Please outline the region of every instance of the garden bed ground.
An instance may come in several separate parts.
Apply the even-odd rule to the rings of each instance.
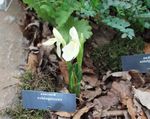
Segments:
[[[147,74],[143,74],[135,70],[126,72],[122,71],[121,70],[120,56],[124,55],[129,55],[143,53],[149,53],[149,47],[144,50],[144,43],[143,39],[140,35],[136,38],[132,40],[124,39],[120,39],[115,31],[105,26],[95,28],[93,24],[93,29],[94,33],[93,37],[85,44],[85,50],[83,64],[83,79],[81,83],[81,92],[77,100],[77,108],[76,112],[72,113],[60,112],[44,111],[32,110],[25,110],[21,105],[21,96],[19,96],[20,100],[20,104],[14,109],[7,109],[6,112],[7,114],[11,115],[12,119],[71,119],[69,118],[78,119],[117,119],[149,119],[150,115],[148,102],[145,100],[150,97],[149,90],[150,77],[148,73]],[[66,65],[62,60],[57,57],[54,47],[44,47],[39,44],[47,39],[47,37],[52,36],[52,27],[46,22],[41,22],[33,11],[28,11],[27,9],[25,16],[26,16],[23,24],[21,27],[24,35],[28,40],[28,46],[27,50],[28,54],[27,58],[27,64],[21,69],[26,71],[21,78],[21,83],[20,88],[26,90],[33,90],[52,91],[63,92],[68,93],[68,75]],[[139,98],[143,96],[143,99]]]

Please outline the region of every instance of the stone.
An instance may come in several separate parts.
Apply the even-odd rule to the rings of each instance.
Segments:
[[[13,0],[13,2],[7,12],[1,11],[0,12],[0,19],[1,17],[0,24],[0,112],[8,107],[11,107],[16,103],[17,99],[17,94],[19,90],[18,89],[19,79],[13,77],[17,77],[19,73],[19,66],[22,62],[24,58],[23,55],[23,51],[22,42],[23,36],[19,26],[18,23],[20,19],[23,15],[23,11],[19,5],[17,1],[18,0]],[[8,117],[4,117],[0,116],[0,119],[8,119]]]

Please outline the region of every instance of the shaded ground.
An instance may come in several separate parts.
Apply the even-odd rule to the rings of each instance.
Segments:
[[[13,0],[13,3],[10,8],[7,12],[0,11],[0,52],[0,110],[2,110],[10,106],[14,103],[16,99],[15,98],[17,91],[17,85],[19,82],[19,80],[15,78],[19,73],[18,67],[21,62],[22,56],[22,51],[23,53],[22,46],[22,41],[23,37],[18,24],[19,20],[21,17],[23,12],[22,11],[17,2],[16,1],[18,0]],[[2,119],[2,117],[0,117],[0,119]]]

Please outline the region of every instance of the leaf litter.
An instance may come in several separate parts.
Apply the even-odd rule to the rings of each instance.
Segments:
[[[149,119],[150,113],[150,88],[147,84],[147,78],[149,78],[149,74],[143,74],[135,70],[127,71],[113,72],[109,71],[103,76],[98,76],[95,70],[96,69],[93,63],[88,54],[86,54],[84,59],[83,72],[83,79],[81,83],[81,93],[79,97],[77,97],[77,108],[76,112],[72,113],[62,112],[48,112],[52,115],[50,116],[55,118],[72,119],[113,119]],[[68,76],[67,68],[65,63],[60,59],[59,59],[54,51],[54,47],[42,47],[40,44],[45,40],[50,37],[51,37],[52,29],[47,22],[43,23],[39,20],[33,12],[27,12],[25,16],[24,26],[21,27],[24,35],[29,41],[28,55],[27,59],[27,63],[25,66],[25,70],[31,70],[32,73],[41,74],[45,72],[55,79],[56,89],[58,92],[65,88],[69,81]],[[147,44],[144,50],[146,53],[150,53]],[[36,85],[33,82],[32,85]]]

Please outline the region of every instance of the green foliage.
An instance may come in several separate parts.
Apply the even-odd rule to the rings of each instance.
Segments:
[[[100,4],[100,0],[80,0],[81,6],[80,10],[76,13],[78,14],[82,17],[87,18],[96,16],[97,12],[98,12],[98,8]]]
[[[106,18],[102,21],[105,23],[110,26],[119,30],[123,33],[122,36],[122,38],[126,38],[127,36],[131,39],[135,36],[134,31],[133,29],[127,27],[131,26],[130,25],[130,23],[122,19],[120,19],[117,17],[112,17],[110,16]]]
[[[73,26],[78,27],[77,29],[80,33],[81,29],[82,29],[82,33],[83,31],[87,31],[83,34],[85,38],[89,38],[92,35],[90,27],[86,20],[85,20],[72,20],[77,18],[72,18],[75,16],[81,18],[89,19],[91,18],[97,23],[102,21],[105,24],[120,31],[122,34],[122,38],[126,38],[127,37],[131,39],[135,36],[135,31],[141,31],[145,28],[150,28],[150,1],[148,0],[22,0],[27,4],[28,4],[30,8],[35,10],[38,16],[44,20],[49,22],[51,24],[61,30],[59,31],[65,33],[65,38],[70,36],[66,36],[67,33],[68,35],[68,29]],[[79,28],[80,27],[76,24],[80,24],[81,26],[81,21],[82,21],[83,25]],[[86,30],[83,30],[84,26]],[[70,24],[67,26],[65,25]]]
[[[141,38],[137,38],[137,39],[130,40],[124,39],[120,40],[122,39],[117,39],[113,41],[110,42],[110,44],[105,45],[102,47],[94,49],[91,53],[91,56],[94,61],[94,65],[95,65],[100,75],[101,74],[106,73],[108,70],[113,71],[119,71],[123,70],[121,68],[121,56],[126,55],[131,55],[136,54],[143,53],[144,42],[143,41]]]
[[[71,62],[67,62],[68,69],[69,75],[69,88],[71,92],[77,94],[78,97],[80,93],[80,88],[82,77],[82,66],[83,60],[84,46],[85,40],[83,36],[83,35],[82,33],[80,39],[80,43],[81,47],[80,45],[80,50],[76,60],[77,60],[73,65]]]
[[[69,29],[73,26],[75,26],[80,33],[83,33],[84,37],[88,39],[92,34],[91,29],[91,27],[89,25],[87,20],[79,20],[75,18],[72,17],[72,15],[75,11],[79,11],[81,8],[81,3],[76,0],[23,0],[24,2],[24,3],[28,4],[31,9],[33,8],[36,12],[39,17],[46,21],[47,21],[55,27],[57,27],[65,36],[68,40],[68,33]],[[97,4],[96,0],[93,0],[93,5],[95,5]]]
[[[44,20],[48,21],[54,25],[60,26],[64,24],[65,22],[66,24],[66,22],[70,16],[74,11],[79,9],[80,5],[78,1],[74,0],[54,0],[56,1],[52,0],[23,0],[23,1],[36,11],[37,15]]]
[[[145,28],[150,28],[150,19],[149,14],[150,16],[150,11],[148,8],[147,4],[149,4],[149,1],[145,0],[145,2],[142,0],[102,0],[102,2],[100,6],[100,17],[104,23],[112,27],[117,29],[123,33],[122,38],[129,37],[131,40],[134,35],[134,31],[131,27],[135,28],[141,31],[142,30]],[[129,25],[124,25],[127,24]],[[121,28],[120,26],[121,24]]]
[[[150,0],[144,0],[145,4],[149,9],[150,7]]]
[[[70,28],[73,26],[77,29],[78,33],[79,35],[79,33],[83,33],[83,34],[85,38],[85,39],[89,39],[92,34],[91,29],[92,29],[87,20],[81,19],[83,20],[79,20],[79,19],[74,17],[70,17],[66,23],[67,24],[65,24],[61,27],[58,28],[58,29],[61,33],[61,35],[62,33],[67,43],[69,40],[69,34],[68,36]]]

